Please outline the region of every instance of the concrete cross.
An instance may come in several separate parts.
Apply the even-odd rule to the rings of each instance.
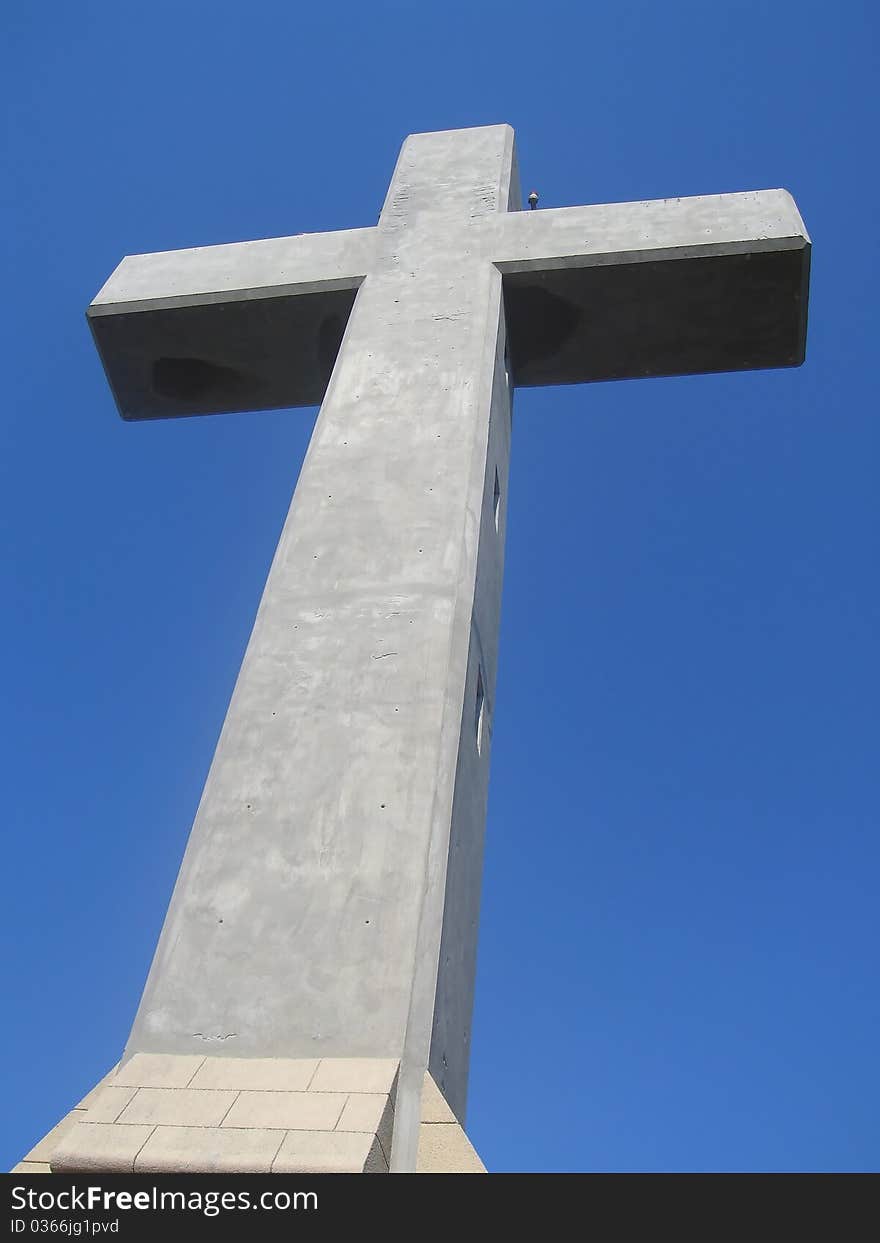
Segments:
[[[143,419],[323,403],[243,662],[126,1053],[184,1057],[389,1060],[399,1066],[390,1163],[392,1170],[414,1169],[426,1068],[459,1121],[464,1118],[501,593],[513,387],[792,365],[803,361],[810,244],[794,202],[784,190],[521,212],[512,129],[501,126],[413,135],[404,142],[378,226],[125,258],[89,308],[90,324],[123,419]]]

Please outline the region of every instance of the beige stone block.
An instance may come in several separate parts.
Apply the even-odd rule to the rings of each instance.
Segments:
[[[228,1058],[208,1056],[204,1061],[189,1085],[192,1088],[203,1088],[253,1090],[303,1091],[308,1088],[318,1066],[318,1059],[252,1058]]]
[[[291,1131],[286,1135],[272,1166],[272,1173],[387,1173],[387,1164],[379,1142],[374,1136],[366,1133]]]
[[[158,1126],[137,1155],[134,1168],[136,1173],[269,1173],[283,1138],[283,1132],[274,1130],[202,1127]]]
[[[430,1074],[426,1072],[421,1101],[421,1119],[423,1123],[457,1123],[456,1117]]]
[[[416,1173],[486,1173],[485,1167],[461,1127],[458,1123],[423,1123],[420,1128]]]
[[[332,1131],[338,1121],[346,1101],[345,1095],[331,1093],[242,1091],[223,1122],[223,1127],[248,1127],[293,1130],[319,1131],[323,1130]]]
[[[46,1174],[51,1173],[50,1165],[46,1162],[28,1161],[21,1161],[16,1164],[10,1172],[24,1174]]]
[[[123,1087],[115,1085],[106,1085],[93,1091],[89,1096],[91,1103],[85,1114],[84,1121],[110,1123],[115,1121],[137,1092],[138,1088]]]
[[[105,1085],[112,1081],[114,1073],[118,1067],[118,1063],[111,1069],[78,1103],[76,1108],[81,1109],[86,1109],[90,1107],[97,1095]]]
[[[375,1134],[378,1138],[386,1157],[390,1155],[394,1113],[393,1104],[390,1097],[380,1094],[364,1094],[350,1095],[335,1130],[339,1131],[361,1132]]]
[[[202,1055],[182,1055],[138,1053],[120,1067],[110,1082],[120,1086],[163,1088],[186,1088],[204,1060]]]
[[[139,1124],[193,1126],[219,1126],[237,1095],[232,1091],[150,1088],[140,1088],[117,1120],[117,1125]]]
[[[314,1092],[377,1093],[389,1094],[399,1066],[399,1059],[348,1058],[326,1058],[321,1061],[309,1088]]]
[[[336,1127],[337,1130],[376,1133],[389,1100],[388,1095],[363,1093],[349,1096]]]
[[[23,1161],[50,1162],[53,1152],[64,1136],[79,1122],[86,1118],[86,1111],[78,1108],[73,1110],[62,1118],[50,1132],[25,1154]]]
[[[117,1124],[78,1122],[61,1141],[50,1162],[53,1173],[88,1172],[131,1173],[137,1153],[152,1133],[153,1128],[149,1125],[125,1126]]]

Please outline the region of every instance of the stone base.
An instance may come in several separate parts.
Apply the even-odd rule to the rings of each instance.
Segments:
[[[138,1054],[112,1071],[12,1170],[18,1173],[385,1173],[389,1170],[398,1062],[393,1059],[254,1059],[153,1054]],[[430,1075],[425,1076],[416,1173],[486,1172],[484,1166]]]
[[[486,1169],[467,1136],[430,1074],[426,1072],[421,1103],[421,1120],[416,1168],[416,1173],[487,1173]]]

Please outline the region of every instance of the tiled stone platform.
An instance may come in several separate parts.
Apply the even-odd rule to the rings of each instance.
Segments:
[[[15,1168],[14,1172],[210,1173],[381,1173],[389,1171],[398,1061],[393,1059],[246,1059],[138,1053],[107,1076]],[[429,1074],[423,1091],[417,1172],[485,1172],[479,1158]]]

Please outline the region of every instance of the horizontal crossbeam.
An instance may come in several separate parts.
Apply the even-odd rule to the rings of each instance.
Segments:
[[[792,198],[784,189],[755,192],[579,207],[509,215],[499,219],[501,239],[497,265],[503,273],[514,383],[527,386],[798,365],[804,360],[810,241]]]
[[[475,261],[493,262],[502,273],[514,384],[528,386],[800,365],[804,361],[810,241],[792,197],[784,190],[763,191],[490,215],[462,231]],[[233,244],[125,258],[88,310],[90,323],[121,414],[133,419],[319,404],[323,398],[358,287],[376,267],[377,229],[368,228]]]
[[[312,405],[321,403],[358,287],[373,264],[375,229],[370,228],[260,240],[125,257],[88,309],[88,320],[122,418],[137,419]]]

